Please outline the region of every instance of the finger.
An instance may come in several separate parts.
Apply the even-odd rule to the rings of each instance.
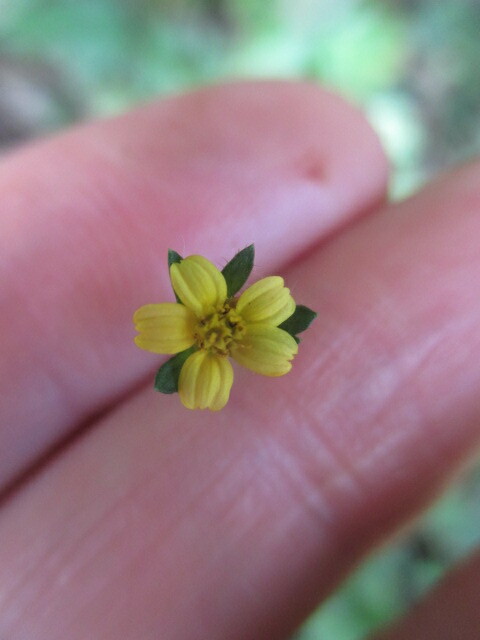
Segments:
[[[180,410],[177,396],[162,397],[148,389],[131,399],[81,439],[4,507],[0,529],[0,565],[3,576],[0,636],[56,639],[64,637],[222,639],[281,638],[298,623],[317,599],[325,595],[361,555],[426,504],[478,443],[480,418],[478,353],[480,345],[480,300],[475,289],[480,277],[479,231],[480,168],[477,164],[439,182],[410,201],[366,219],[303,260],[286,275],[298,298],[320,311],[318,319],[304,339],[292,373],[281,379],[264,379],[239,370],[228,408],[218,414]]]
[[[376,637],[379,640],[415,640],[422,639],[449,640],[478,640],[480,625],[479,596],[480,592],[480,552],[475,557],[471,558],[449,574],[407,617],[392,629]]]
[[[0,166],[0,186],[3,214],[0,222],[2,287],[0,295],[0,389],[0,485],[66,432],[136,383],[157,363],[132,345],[132,312],[142,304],[172,299],[165,268],[166,249],[204,253],[221,265],[237,250],[255,241],[258,252],[258,272],[274,270],[280,261],[288,261],[340,225],[372,207],[384,195],[386,170],[384,158],[374,135],[360,114],[337,98],[311,85],[283,83],[248,83],[209,89],[157,103],[120,118],[90,125],[15,155]]]

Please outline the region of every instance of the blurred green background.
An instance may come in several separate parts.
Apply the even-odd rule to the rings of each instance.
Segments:
[[[334,88],[362,107],[383,141],[393,165],[392,196],[404,196],[442,169],[471,157],[480,150],[480,1],[396,0],[0,0],[0,147],[5,149],[78,120],[116,113],[151,97],[233,77],[298,77],[317,81]],[[357,640],[403,611],[454,563],[480,542],[480,471],[474,470],[422,518],[412,533],[377,553],[360,567],[343,586],[295,635],[296,640]]]

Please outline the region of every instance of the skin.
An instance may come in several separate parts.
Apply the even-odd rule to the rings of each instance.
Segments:
[[[356,109],[316,87],[293,83],[230,84],[158,102],[116,119],[88,125],[13,154],[0,164],[1,219],[0,358],[0,480],[3,491],[0,513],[0,637],[9,639],[236,640],[285,638],[361,558],[417,515],[474,455],[479,443],[480,255],[480,163],[473,163],[441,177],[407,202],[385,205],[387,164],[377,139]],[[237,367],[230,402],[220,413],[190,412],[182,407],[177,396],[162,396],[152,391],[152,374],[162,360],[133,347],[132,312],[145,303],[172,300],[165,262],[166,248],[205,255],[222,267],[235,251],[255,241],[257,278],[281,273],[297,301],[314,308],[320,315],[303,340],[291,374],[279,379],[264,378]],[[478,610],[471,606],[463,615],[478,621]],[[417,638],[408,630],[394,640]]]

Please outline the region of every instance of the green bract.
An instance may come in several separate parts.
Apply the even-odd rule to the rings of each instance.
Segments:
[[[251,244],[236,254],[227,264],[223,269],[222,272],[227,284],[227,296],[230,297],[234,296],[246,282],[252,270],[254,261],[254,245]]]
[[[306,330],[317,316],[317,313],[303,305],[297,305],[293,314],[278,327],[292,335],[299,344],[300,341],[297,334]]]
[[[183,365],[189,356],[197,349],[193,346],[177,354],[168,360],[161,366],[156,375],[154,386],[157,391],[166,394],[170,394],[178,392],[178,379]]]
[[[168,250],[168,267],[169,271],[172,264],[181,262],[182,258],[176,251],[169,249]],[[177,303],[181,303],[181,301],[176,292],[174,290],[174,293]]]

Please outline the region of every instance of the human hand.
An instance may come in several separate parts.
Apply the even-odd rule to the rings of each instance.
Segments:
[[[0,480],[4,491],[0,515],[0,638],[8,640],[145,639],[271,640],[286,637],[318,601],[325,597],[360,558],[420,511],[473,453],[479,439],[480,253],[480,164],[472,164],[442,178],[408,201],[385,206],[386,163],[378,142],[359,113],[335,97],[307,84],[262,83],[225,86],[165,100],[120,118],[86,126],[12,155],[0,165],[1,220]],[[152,390],[152,357],[133,345],[132,312],[144,303],[171,297],[165,261],[167,247],[207,256],[218,264],[252,241],[257,249],[256,275],[282,274],[295,297],[316,310],[319,317],[306,334],[290,374],[275,380],[238,370],[228,406],[218,413],[185,410],[175,396],[161,396]],[[479,614],[472,605],[464,625]]]

